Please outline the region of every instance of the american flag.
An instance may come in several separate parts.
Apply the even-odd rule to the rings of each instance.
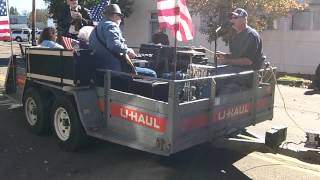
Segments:
[[[90,9],[90,15],[92,20],[98,22],[102,19],[102,14],[105,9],[105,7],[109,4],[110,0],[101,0],[99,4]]]
[[[194,35],[192,21],[191,17],[186,4],[186,0],[157,0],[158,19],[159,21],[160,28],[167,28],[171,30],[174,35],[176,31],[177,32],[176,36],[177,40],[181,41],[185,41],[192,40]]]
[[[68,37],[62,36],[61,35],[61,39],[62,45],[63,45],[65,49],[71,50],[75,48],[77,46],[79,46],[79,41],[73,39]]]
[[[0,0],[0,39],[3,40],[10,39],[10,32],[9,19],[7,5],[6,0]]]

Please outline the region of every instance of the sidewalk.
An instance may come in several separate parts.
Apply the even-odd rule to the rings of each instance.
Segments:
[[[291,87],[287,86],[279,85],[279,88],[277,88],[276,87],[274,110],[274,117],[272,121],[267,121],[258,125],[249,127],[248,131],[252,132],[260,137],[264,139],[265,133],[268,130],[272,127],[277,126],[288,126],[287,139],[280,147],[279,153],[290,156],[300,156],[296,158],[309,159],[311,158],[320,164],[320,149],[314,151],[305,147],[306,135],[305,131],[309,130],[320,131],[320,94],[308,95],[303,95],[309,89]],[[279,89],[280,89],[281,94],[279,93]]]

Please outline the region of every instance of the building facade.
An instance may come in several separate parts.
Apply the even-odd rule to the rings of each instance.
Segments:
[[[28,28],[28,17],[26,16],[11,15],[9,16],[10,20],[10,28],[13,29],[17,29]]]

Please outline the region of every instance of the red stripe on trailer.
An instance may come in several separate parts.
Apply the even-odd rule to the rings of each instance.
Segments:
[[[155,116],[154,115],[142,112],[137,109],[115,103],[111,103],[111,116],[117,117],[128,121],[148,128],[153,129],[159,132],[164,133],[166,129],[166,119],[161,117]]]
[[[213,117],[213,121],[221,121],[229,119],[233,119],[241,117],[250,113],[252,108],[251,107],[251,103],[243,103],[245,104],[241,104],[230,107],[225,108],[220,110],[216,112],[214,112]]]
[[[243,117],[250,114],[252,111],[252,104],[250,103],[242,103],[244,104],[239,104],[231,107],[221,108],[214,112],[213,113],[213,119],[211,119],[211,122],[217,122],[221,121],[230,120]],[[206,126],[209,122],[209,118],[207,113],[205,114],[200,114],[195,116],[191,118],[187,118],[183,120],[183,129],[188,130],[200,128]],[[256,105],[257,111],[262,110],[269,107],[271,104],[269,98],[264,98],[257,100]]]
[[[100,112],[104,112],[105,105],[104,100],[104,98],[99,98],[98,101],[98,107]]]
[[[182,120],[185,122],[183,126],[185,130],[186,129],[193,129],[200,128],[208,124],[208,121],[209,119],[207,114],[203,114],[195,117],[189,118]]]
[[[26,76],[18,75],[16,76],[16,80],[18,87],[23,88],[25,84],[26,78]]]

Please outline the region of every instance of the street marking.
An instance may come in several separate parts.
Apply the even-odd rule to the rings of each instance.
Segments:
[[[278,164],[296,170],[306,173],[314,175],[320,177],[320,167],[315,165],[311,165],[297,160],[293,160],[293,158],[290,158],[282,155],[266,154],[261,153],[257,152],[254,152],[248,155],[248,156],[260,159],[271,163]]]

